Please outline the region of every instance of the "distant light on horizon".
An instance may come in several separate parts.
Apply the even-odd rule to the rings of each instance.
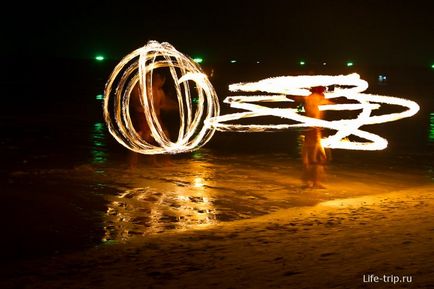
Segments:
[[[378,76],[378,80],[379,82],[383,82],[387,80],[387,76],[382,74]]]
[[[95,60],[100,61],[106,60],[105,59],[105,57],[101,55],[97,55],[95,58]]]
[[[97,95],[96,96],[96,100],[103,100],[104,99],[104,95],[103,94],[99,94]]]
[[[431,68],[434,69],[434,64],[433,65],[432,63]]]
[[[203,62],[203,58],[199,57],[195,57],[194,59],[193,57],[193,61],[200,64],[201,63]]]
[[[299,65],[304,66],[305,65],[305,61],[299,61]]]
[[[229,63],[236,63],[238,61],[233,59],[229,61],[231,62]]]
[[[355,64],[351,61],[348,61],[346,64],[347,67],[351,67]]]

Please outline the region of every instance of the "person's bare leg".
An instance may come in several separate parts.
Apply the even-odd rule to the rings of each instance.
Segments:
[[[318,189],[324,189],[326,188],[322,183],[323,178],[324,174],[324,166],[320,164],[317,164],[313,166],[313,186],[311,187]]]

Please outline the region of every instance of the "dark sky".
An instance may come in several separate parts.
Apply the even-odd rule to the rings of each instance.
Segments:
[[[145,0],[138,2],[120,1],[110,2],[58,1],[58,5],[39,3],[30,4],[14,3],[1,20],[3,42],[0,54],[4,57],[25,55],[32,57],[45,57],[92,58],[98,52],[116,60],[151,39],[170,42],[179,50],[192,56],[200,54],[211,60],[224,60],[231,58],[254,60],[305,59],[311,61],[322,61],[337,62],[351,59],[358,62],[387,64],[394,63],[424,65],[434,61],[434,13],[429,1],[357,1],[307,1],[275,1],[271,0],[259,1],[194,1]]]

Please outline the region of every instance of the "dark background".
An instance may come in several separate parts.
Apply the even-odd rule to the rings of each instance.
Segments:
[[[100,53],[111,59],[118,59],[152,39],[171,42],[178,50],[190,55],[200,54],[211,61],[221,61],[231,58],[247,60],[297,61],[301,58],[311,62],[344,62],[350,59],[358,63],[408,65],[432,65],[434,45],[431,1],[341,1],[226,1],[64,1],[54,4],[41,2],[25,3],[18,2],[10,3],[11,7],[4,10],[1,21],[3,43],[0,54],[4,57],[55,57],[81,59],[90,59]]]
[[[412,166],[432,171],[434,68],[434,15],[430,1],[163,1],[142,1],[137,2],[124,1],[60,1],[56,4],[40,1],[25,3],[15,0],[2,7],[0,58],[2,65],[0,72],[1,102],[0,111],[0,189],[5,206],[0,215],[7,245],[2,253],[14,257],[50,252],[83,244],[99,242],[100,238],[94,228],[102,229],[93,214],[98,215],[104,208],[99,186],[90,180],[63,180],[79,167],[117,166],[124,164],[128,151],[117,143],[105,129],[102,117],[102,101],[98,99],[111,72],[123,56],[153,40],[169,42],[186,55],[204,57],[203,68],[216,70],[211,80],[221,100],[228,95],[227,84],[239,81],[256,81],[269,76],[308,74],[344,74],[357,72],[370,83],[369,92],[406,98],[417,101],[422,109],[415,117],[387,124],[369,127],[368,132],[377,132],[390,140],[388,150],[376,152],[351,152],[337,150],[334,155],[337,164],[346,163],[349,167],[384,168],[404,170]],[[293,144],[291,156],[297,157],[296,131],[272,134],[217,133],[207,147],[238,153],[246,150],[244,144],[249,143],[248,154],[259,152],[265,153],[288,152],[288,144]],[[377,80],[380,74],[388,76],[387,82],[380,84]],[[94,57],[103,54],[107,59],[99,63]],[[345,65],[349,59],[354,62],[353,68]],[[299,60],[307,61],[304,67],[299,66]],[[237,59],[237,64],[230,64],[231,59]]]

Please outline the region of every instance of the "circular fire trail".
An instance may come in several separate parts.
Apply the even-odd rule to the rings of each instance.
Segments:
[[[104,116],[110,132],[118,142],[133,151],[144,154],[178,153],[190,151],[198,148],[205,144],[212,136],[216,129],[203,125],[206,120],[219,114],[219,106],[216,92],[206,76],[195,62],[178,51],[171,44],[150,41],[145,46],[134,51],[123,58],[113,71],[106,85],[104,103]],[[179,111],[180,125],[177,140],[173,142],[165,132],[155,112],[152,89],[154,70],[165,68],[169,70],[174,83]],[[155,143],[151,143],[142,138],[133,126],[129,108],[130,101],[133,89],[138,82],[140,89],[140,103],[143,107],[146,120]],[[192,89],[198,98],[194,103]]]

